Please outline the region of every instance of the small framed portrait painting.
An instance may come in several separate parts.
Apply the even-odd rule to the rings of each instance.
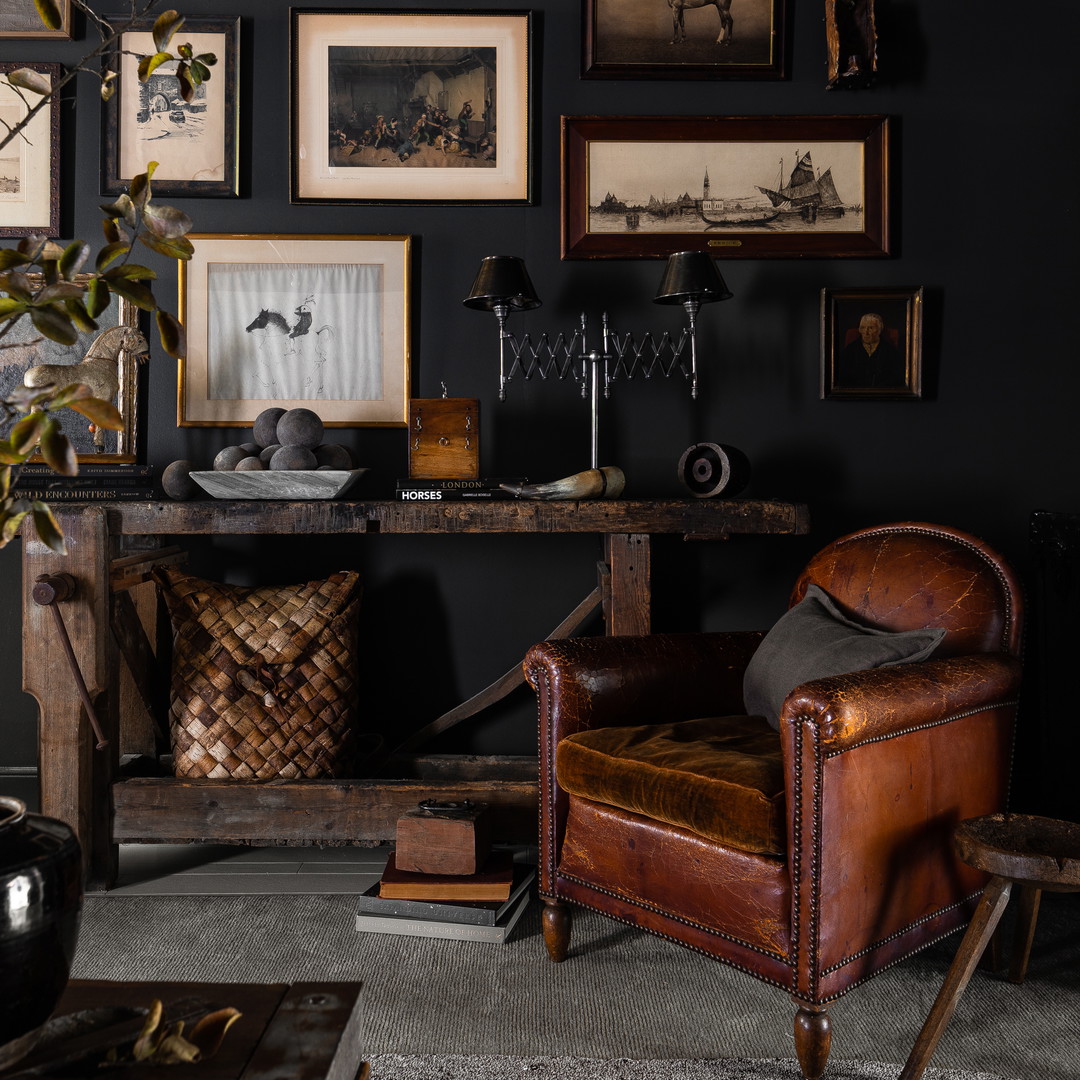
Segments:
[[[841,290],[822,289],[821,297],[821,398],[856,400],[916,400],[922,398],[922,322],[923,288],[864,288]]]

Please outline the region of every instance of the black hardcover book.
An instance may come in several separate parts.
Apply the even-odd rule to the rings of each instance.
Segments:
[[[379,883],[375,884],[359,897],[357,914],[389,915],[483,926],[495,926],[499,920],[529,886],[535,877],[535,867],[515,863],[514,876],[509,896],[505,901],[443,901],[413,900],[383,897],[379,896]]]
[[[106,484],[76,488],[65,486],[29,486],[21,484],[13,487],[12,492],[16,497],[46,502],[119,501],[149,501],[160,498],[152,488],[113,486]]]
[[[148,485],[153,479],[154,467],[149,465],[85,462],[80,462],[78,475],[73,477],[60,476],[49,465],[39,461],[32,461],[19,466],[21,477],[51,477],[64,482],[108,479],[129,484],[139,484]]]

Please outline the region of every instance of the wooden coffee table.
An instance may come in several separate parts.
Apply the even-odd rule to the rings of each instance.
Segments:
[[[182,1071],[203,1080],[357,1080],[367,1072],[360,1058],[360,982],[322,982],[284,983],[116,982],[96,980],[71,980],[49,1024],[76,1014],[102,1017],[93,1029],[38,1048],[0,1075],[11,1080],[34,1068],[36,1077],[51,1078],[102,1075],[95,1064],[109,1047],[133,1038],[142,1027],[142,1013],[156,997],[163,1002],[166,1024],[170,1018],[188,1018],[187,1026],[204,1013],[231,1005],[243,1014],[228,1031],[216,1055]],[[109,1080],[129,1080],[175,1076],[176,1067],[138,1065],[109,1067]],[[116,1010],[110,1018],[101,1016],[108,1009]]]

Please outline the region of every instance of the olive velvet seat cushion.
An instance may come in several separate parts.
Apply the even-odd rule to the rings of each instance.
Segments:
[[[786,849],[784,782],[780,737],[761,716],[728,716],[662,724],[588,730],[561,740],[556,751],[557,784],[567,792],[689,830],[697,835],[745,851],[782,855]]]

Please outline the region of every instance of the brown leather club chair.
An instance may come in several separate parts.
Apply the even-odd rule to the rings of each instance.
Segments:
[[[766,666],[784,667],[783,649],[795,647],[794,667],[832,632],[813,623],[793,627],[823,589],[859,645],[932,637],[930,659],[851,671],[865,659],[795,686],[789,693],[774,686],[779,732],[744,704],[744,673],[765,635],[753,632],[582,638],[541,642],[525,658],[525,675],[537,694],[540,726],[541,869],[544,938],[551,960],[562,961],[570,945],[570,903],[587,907],[718,959],[788,992],[796,1004],[795,1045],[805,1078],[820,1078],[830,1051],[829,1006],[848,990],[967,922],[985,879],[955,858],[950,837],[957,822],[1005,807],[1020,672],[1021,595],[1012,571],[987,544],[949,527],[907,522],[867,529],[837,540],[813,558],[795,584],[789,608],[761,650]]]

